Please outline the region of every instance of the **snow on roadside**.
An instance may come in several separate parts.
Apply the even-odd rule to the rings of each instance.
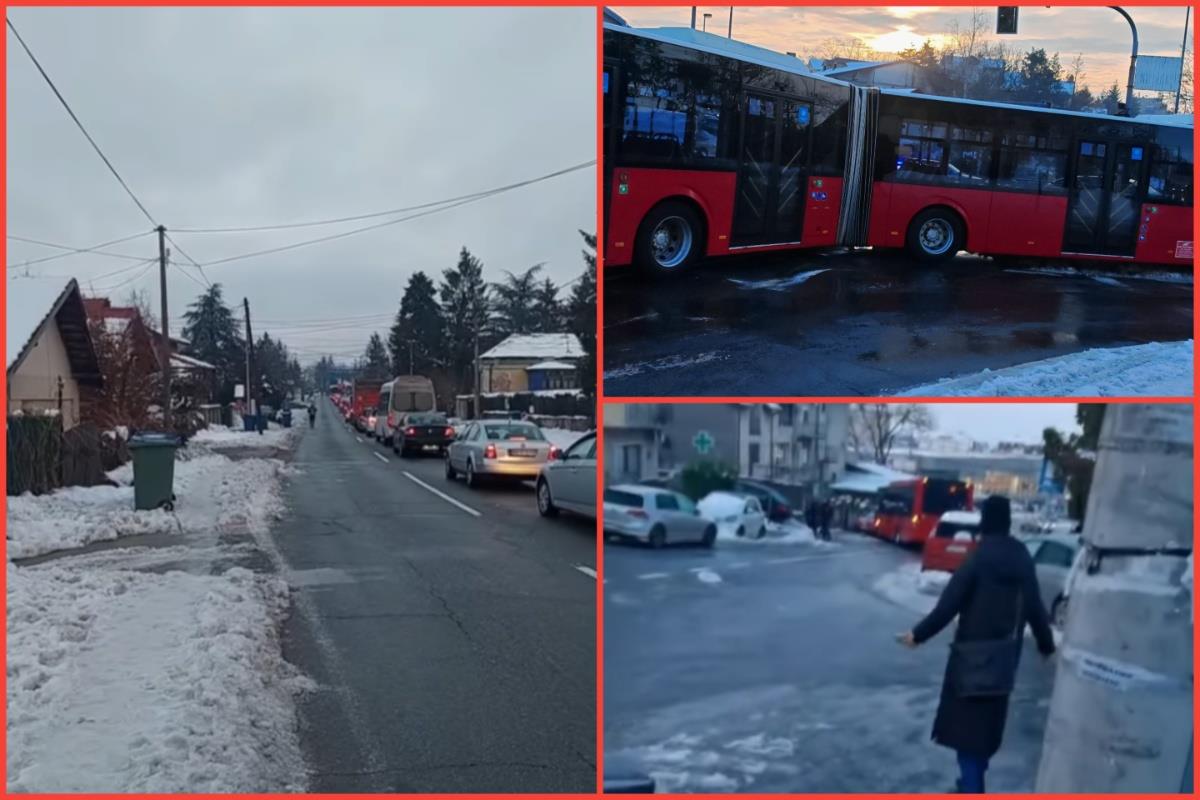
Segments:
[[[819,540],[808,526],[795,520],[781,523],[768,521],[766,534],[760,539],[755,539],[736,536],[736,524],[718,523],[718,543],[751,546],[805,546],[823,548],[837,546],[832,543]]]
[[[216,425],[200,430],[190,439],[189,443],[201,444],[213,450],[233,448],[256,448],[263,447],[288,448],[293,444],[292,440],[299,434],[300,426],[307,427],[307,418],[301,413],[293,413],[293,427],[288,429],[270,422],[268,429],[261,433],[244,431],[243,429]]]
[[[987,370],[903,390],[897,396],[1052,396],[1189,396],[1192,391],[1193,341],[1146,344],[1113,348],[1098,348],[996,370]]]
[[[7,565],[8,675],[7,787],[9,792],[140,792],[147,793],[304,791],[305,771],[298,740],[293,695],[312,686],[282,659],[278,631],[289,602],[285,583],[236,567],[220,575],[162,574],[78,569],[66,563],[19,567]]]
[[[942,590],[950,578],[950,573],[935,571],[922,571],[918,562],[903,565],[896,569],[881,576],[873,585],[873,589],[887,599],[918,614],[925,615],[933,609]]]

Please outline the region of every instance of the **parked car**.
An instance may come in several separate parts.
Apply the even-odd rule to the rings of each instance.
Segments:
[[[562,509],[592,518],[596,518],[596,432],[591,432],[582,437],[565,450],[561,458],[552,460],[543,466],[537,480],[536,489],[537,506],[540,514],[547,517],[554,516]]]
[[[943,513],[933,533],[924,543],[921,566],[921,570],[938,570],[948,572],[954,572],[978,546],[980,518],[980,513],[976,511],[950,511]]]
[[[757,498],[768,519],[775,522],[783,522],[791,518],[794,514],[795,510],[788,499],[776,489],[756,481],[740,479],[735,482],[733,490],[741,494],[751,495]]]
[[[747,494],[719,491],[714,491],[702,498],[697,505],[701,516],[720,525],[726,525],[728,530],[734,531],[736,536],[760,539],[765,535],[767,518],[757,497]]]
[[[605,533],[646,543],[655,548],[660,548],[667,544],[679,542],[699,543],[706,547],[713,547],[717,533],[716,523],[701,517],[695,505],[687,496],[667,489],[635,484],[621,484],[605,489],[603,504]]]
[[[1081,538],[1076,535],[1055,533],[1022,539],[1029,549],[1035,565],[1042,601],[1056,627],[1062,628],[1065,617],[1073,568],[1082,548]]]
[[[393,433],[393,451],[403,457],[428,452],[433,452],[444,457],[447,448],[455,438],[454,428],[450,426],[445,415],[437,412],[416,412],[401,416],[401,424]]]
[[[446,449],[445,462],[445,477],[452,480],[459,474],[463,475],[468,486],[475,487],[481,478],[500,478],[520,480],[536,479],[543,465],[558,456],[558,449],[549,443],[538,426],[528,422],[488,419],[471,422]]]

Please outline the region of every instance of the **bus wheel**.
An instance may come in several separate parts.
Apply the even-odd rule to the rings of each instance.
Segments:
[[[910,224],[907,237],[909,251],[916,259],[926,262],[940,262],[954,257],[964,244],[963,226],[957,214],[947,208],[930,208],[917,215]]]
[[[701,249],[701,222],[693,208],[682,202],[666,202],[658,206],[648,214],[641,227],[635,247],[635,256],[640,266],[662,273],[681,271],[692,264],[698,257]]]

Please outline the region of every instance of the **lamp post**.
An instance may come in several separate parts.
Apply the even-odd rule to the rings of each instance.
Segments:
[[[1137,54],[1138,56],[1138,35],[1135,23],[1130,15],[1122,7],[1109,7],[1123,16],[1129,24],[1132,34],[1132,46],[1126,93],[1126,116],[1134,116],[1134,88]]]

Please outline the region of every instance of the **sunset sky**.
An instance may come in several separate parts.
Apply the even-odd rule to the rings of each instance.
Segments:
[[[826,40],[854,38],[879,51],[896,52],[910,45],[919,45],[928,37],[937,46],[955,21],[965,26],[971,14],[969,7],[734,7],[733,38],[780,51],[792,51],[803,57],[822,55]],[[1105,7],[1081,8],[1029,6],[1021,8],[1018,36],[996,37],[994,9],[987,9],[988,40],[1000,38],[1023,53],[1032,47],[1043,47],[1050,54],[1057,52],[1064,67],[1069,67],[1078,52],[1084,55],[1085,83],[1095,92],[1115,81],[1124,87],[1131,42],[1129,26],[1117,13]],[[1178,55],[1183,35],[1184,7],[1132,7],[1128,9],[1138,26],[1141,54]],[[612,9],[636,27],[689,26],[690,7],[616,7]],[[729,7],[698,7],[698,28],[703,14],[709,12],[708,31],[723,34],[727,31]]]

